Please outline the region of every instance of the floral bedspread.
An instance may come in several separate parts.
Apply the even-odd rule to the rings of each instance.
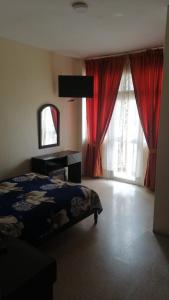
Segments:
[[[0,182],[0,236],[4,236],[21,237],[28,240],[36,240],[41,238],[48,233],[81,216],[88,212],[92,212],[96,208],[99,214],[102,210],[102,208],[99,197],[96,192],[86,187],[79,184],[75,184],[59,180],[54,177],[50,177],[34,173],[29,173],[22,176],[15,177],[8,180]]]

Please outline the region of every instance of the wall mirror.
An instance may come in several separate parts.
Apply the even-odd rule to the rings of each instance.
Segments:
[[[46,104],[42,106],[41,106],[38,112],[38,126],[39,144],[39,148],[46,148],[51,147],[58,146],[60,142],[60,113],[58,109],[52,104]]]

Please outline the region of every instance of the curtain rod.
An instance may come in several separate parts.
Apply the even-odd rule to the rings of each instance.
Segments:
[[[150,48],[143,49],[131,51],[121,52],[118,53],[105,55],[101,56],[91,57],[85,58],[85,60],[90,60],[94,59],[92,60],[99,59],[113,57],[126,55],[138,53],[145,52],[149,50],[164,49],[164,46],[156,46],[158,47]]]

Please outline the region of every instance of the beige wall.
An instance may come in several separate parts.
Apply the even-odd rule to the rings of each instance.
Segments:
[[[67,100],[57,98],[57,75],[62,73],[69,74],[81,74],[82,70],[82,61],[55,55],[49,52],[24,45],[3,39],[0,39],[0,178],[16,175],[29,170],[31,157],[46,153],[69,149],[76,150],[81,149],[81,101],[68,102]],[[60,111],[60,118],[61,122],[60,127],[60,146],[43,150],[38,149],[37,120],[37,111],[40,106],[46,103],[52,103],[58,107]]]
[[[161,108],[159,139],[157,158],[157,174],[156,187],[155,200],[154,223],[154,231],[163,234],[169,235],[169,54],[168,56],[169,50],[169,9],[168,12],[167,23],[166,38],[164,58],[164,75],[163,92],[163,96]]]
[[[64,114],[65,118],[62,119],[62,128],[63,132],[67,132],[68,127],[70,132],[74,134],[67,134],[66,138],[62,141],[70,146],[72,143],[77,145],[76,148],[80,150],[81,150],[82,138],[82,103],[81,99],[66,99],[62,98],[60,101],[62,105],[62,110],[64,110]],[[53,53],[52,58],[52,62],[53,84],[53,89],[56,95],[58,95],[58,75],[82,74],[83,68],[83,61],[81,60],[75,60],[75,59],[57,55]],[[69,102],[69,100],[74,100],[73,102]]]

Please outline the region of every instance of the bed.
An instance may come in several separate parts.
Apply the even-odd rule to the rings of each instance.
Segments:
[[[55,176],[51,177],[35,173],[28,173],[21,176],[14,177],[4,181],[0,181],[0,237],[14,237],[23,239],[28,241],[35,242],[42,240],[52,234],[68,227],[78,222],[88,216],[94,213],[94,220],[97,224],[97,216],[102,212],[102,206],[98,194],[94,191],[80,184],[75,184],[59,180]]]

